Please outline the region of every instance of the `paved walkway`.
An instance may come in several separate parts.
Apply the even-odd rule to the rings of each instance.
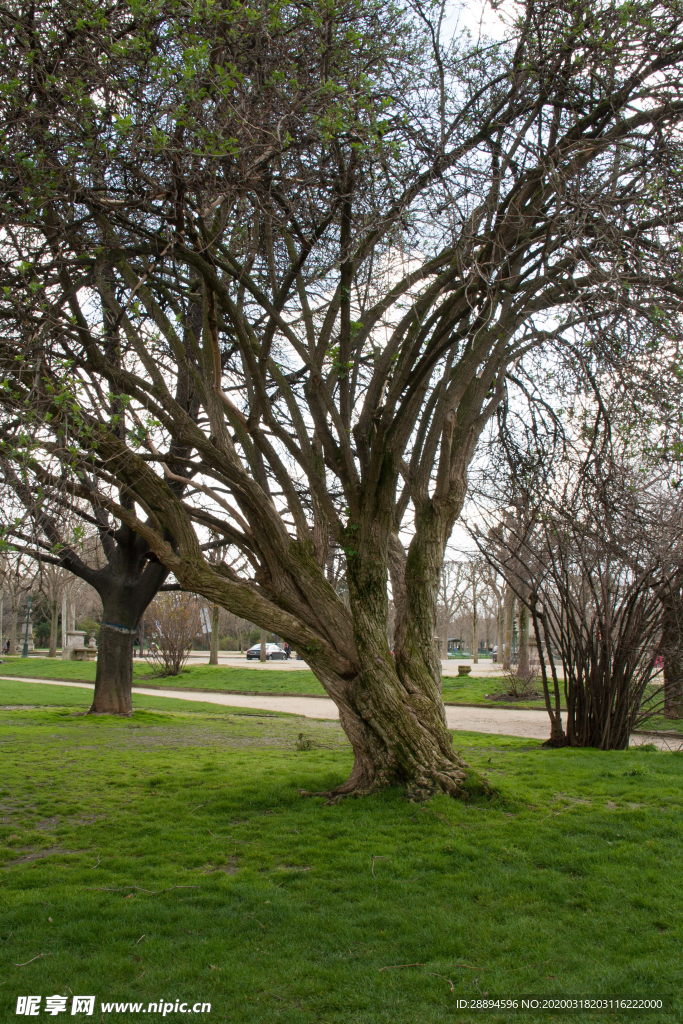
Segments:
[[[274,711],[320,719],[338,719],[338,711],[333,701],[325,697],[290,697],[271,694],[246,695],[217,693],[183,690],[134,687],[132,693],[235,707],[243,707],[267,711]],[[546,740],[549,735],[549,720],[545,711],[488,707],[475,707],[446,705],[446,717],[449,728],[453,729]],[[663,749],[683,749],[683,740],[664,737],[660,735],[639,733],[631,736],[631,745],[653,742]],[[14,681],[83,688],[93,690],[93,684],[9,676],[0,676],[0,680],[7,679]]]

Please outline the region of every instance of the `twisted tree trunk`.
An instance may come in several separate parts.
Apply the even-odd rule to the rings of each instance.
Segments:
[[[349,779],[336,792],[366,793],[386,785],[405,785],[412,798],[421,798],[437,790],[458,796],[468,767],[454,752],[441,697],[441,666],[435,636],[439,577],[443,558],[443,525],[430,504],[417,511],[418,528],[406,555],[398,537],[375,517],[355,535],[347,537],[347,573],[355,650],[346,654],[360,665],[358,675],[344,686],[326,687],[340,708],[340,719],[354,751],[354,767]],[[387,573],[390,568],[396,619],[393,659],[386,643]]]
[[[354,751],[354,766],[349,778],[329,794],[333,798],[349,794],[365,794],[389,785],[403,785],[417,799],[439,790],[454,796],[460,794],[470,769],[454,751],[440,694],[440,658],[434,639],[439,578],[446,540],[464,496],[464,486],[457,489],[459,508],[451,499],[439,510],[431,499],[416,507],[414,537],[406,553],[393,529],[393,507],[379,486],[340,532],[339,540],[347,559],[348,607],[328,581],[312,540],[293,540],[278,526],[266,501],[253,508],[262,558],[256,581],[244,581],[228,566],[214,566],[204,559],[195,534],[185,526],[180,502],[157,489],[155,512],[168,520],[168,533],[177,539],[177,551],[146,524],[138,523],[136,528],[183,587],[285,639],[300,652],[339,709],[340,720]],[[388,576],[390,566],[396,614],[394,659],[387,643]]]

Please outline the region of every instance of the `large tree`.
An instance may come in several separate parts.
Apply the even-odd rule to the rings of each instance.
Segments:
[[[365,0],[235,3],[115,0],[105,8],[76,0],[67,9],[51,0],[11,1],[0,10],[2,155],[3,367],[6,450],[17,456],[16,423],[23,424],[25,470],[80,501],[92,501],[137,535],[183,586],[289,640],[305,657],[337,706],[356,758],[351,776],[336,793],[365,793],[385,784],[406,783],[413,794],[458,793],[467,770],[453,750],[439,693],[440,665],[434,638],[439,577],[446,543],[466,497],[468,468],[480,436],[505,392],[507,368],[530,352],[586,330],[606,354],[616,327],[641,320],[667,328],[677,313],[681,265],[679,124],[683,117],[681,4],[527,0],[518,6],[502,40],[445,39],[449,13],[430,4],[391,5]],[[210,560],[201,548],[211,530],[245,559],[243,571]],[[344,553],[348,594],[340,595],[325,574],[331,542]],[[386,641],[389,578],[396,615],[394,657]]]

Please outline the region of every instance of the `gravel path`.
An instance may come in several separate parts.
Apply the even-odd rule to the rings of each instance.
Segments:
[[[319,719],[338,719],[338,711],[333,701],[325,697],[289,697],[270,694],[255,695],[227,694],[182,690],[133,687],[133,693],[174,699],[281,712]],[[446,705],[447,726],[453,729],[546,740],[549,735],[549,721],[546,711]],[[657,734],[634,734],[631,738],[631,744],[636,745],[647,742],[654,742],[663,749],[683,749],[683,740],[663,737]],[[77,687],[92,690],[93,684],[9,676],[2,676],[0,679],[52,685]]]

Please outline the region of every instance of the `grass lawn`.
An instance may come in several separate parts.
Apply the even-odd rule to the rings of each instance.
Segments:
[[[439,796],[424,804],[410,804],[400,790],[329,806],[320,798],[302,798],[298,790],[327,790],[348,774],[351,754],[338,724],[192,704],[185,713],[175,700],[137,695],[131,720],[83,717],[89,695],[83,690],[0,681],[0,745],[2,751],[0,1021],[14,1020],[17,995],[96,994],[95,1021],[155,1021],[158,1014],[102,1012],[101,1002],[211,1002],[211,1015],[197,1018],[245,1024],[423,1024],[475,1021],[680,1021],[683,1004],[683,756],[650,750],[604,753],[591,750],[545,751],[536,742],[458,732],[455,743],[474,767],[487,773],[499,795],[456,802]],[[661,1012],[474,1014],[456,1007],[456,999],[524,996],[663,997],[667,1008]],[[302,731],[311,749],[296,749]]]
[[[310,670],[287,671],[250,669],[227,666],[188,665],[178,677],[159,678],[152,675],[149,665],[144,661],[134,660],[134,679],[141,685],[152,685],[268,693],[286,693],[308,695],[324,695],[324,690]],[[0,675],[21,675],[39,678],[69,679],[94,682],[96,669],[95,664],[36,657],[26,658],[4,658],[0,668]],[[443,677],[443,700],[459,703],[491,704],[485,694],[500,692],[503,686],[502,677],[492,677],[485,679]],[[543,707],[542,700],[516,704],[521,707]]]
[[[324,689],[309,670],[289,671],[246,669],[227,666],[191,665],[183,670],[180,676],[161,678],[153,676],[147,663],[135,660],[134,665],[134,680],[138,685],[223,691],[324,696]],[[0,675],[13,675],[95,682],[96,663],[72,662],[46,658],[32,657],[28,659],[17,658],[4,659],[0,666]],[[505,702],[489,700],[488,695],[502,692],[505,681],[503,677],[474,678],[443,677],[443,699],[446,703],[506,707]],[[643,730],[670,731],[683,731],[683,719],[673,720],[659,714],[651,717],[638,728]],[[537,700],[511,702],[508,706],[515,708],[545,710],[543,698]]]
[[[310,670],[292,671],[265,670],[203,665],[190,665],[183,670],[180,676],[159,678],[153,675],[150,667],[145,660],[133,659],[134,681],[142,686],[151,685],[219,690],[229,690],[253,692],[324,695],[324,690]],[[27,659],[16,658],[4,659],[0,667],[0,675],[16,675],[95,682],[96,666],[94,662],[72,662],[46,658],[32,657]]]

